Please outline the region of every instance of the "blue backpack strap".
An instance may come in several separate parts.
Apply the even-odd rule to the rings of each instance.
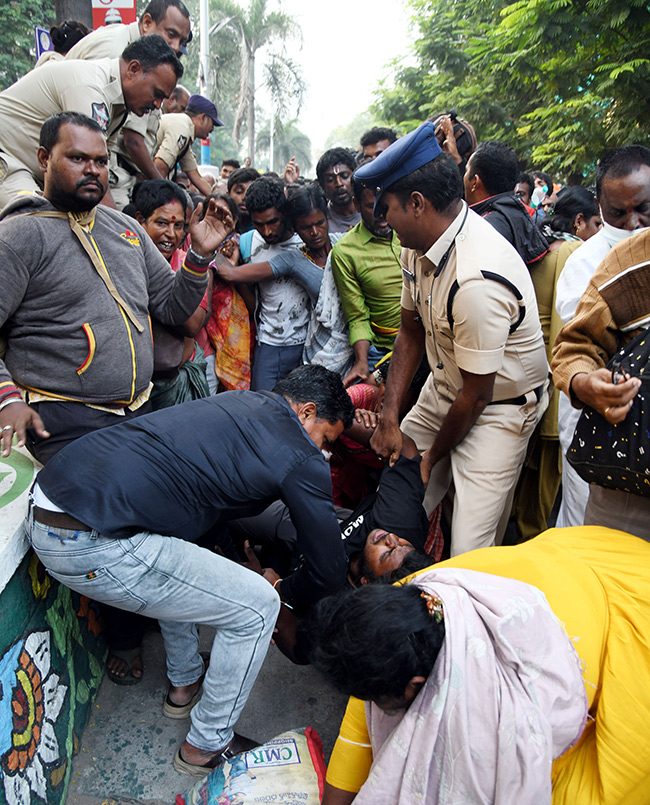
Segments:
[[[251,258],[253,233],[254,235],[254,231],[253,229],[241,235],[239,243],[240,253],[242,261],[245,263],[249,262]]]
[[[517,321],[509,327],[509,334],[513,334],[523,321],[526,314],[526,306],[522,295],[518,288],[508,279],[494,272],[488,271],[481,271],[484,278],[498,282],[508,288],[513,294],[517,300],[519,305],[519,315]],[[447,301],[447,318],[450,329],[453,331],[454,324],[453,309],[453,302],[456,294],[459,289],[458,281],[454,280],[450,289]]]

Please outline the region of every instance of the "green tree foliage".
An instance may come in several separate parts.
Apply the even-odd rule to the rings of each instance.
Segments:
[[[217,48],[216,38],[213,33],[210,44],[211,46],[208,69],[208,84],[210,88],[210,97],[217,106],[224,128],[215,128],[210,137],[210,164],[220,166],[224,158],[237,158],[240,152],[239,143],[232,137],[234,116],[237,105],[237,97],[239,85],[239,47],[236,38],[231,35],[220,39]],[[199,55],[200,51],[199,6],[198,0],[183,0],[190,11],[193,35],[193,39],[188,48],[188,55],[183,57],[184,73],[181,83],[192,93],[199,93]],[[148,0],[138,0],[138,12],[141,13]],[[197,142],[193,148],[198,158],[200,154],[200,146]],[[210,25],[215,24],[211,14]]]
[[[0,4],[0,89],[4,89],[16,81],[34,67],[36,59],[35,51],[34,25],[40,25],[48,27],[54,23],[54,3],[49,0],[4,0]]]
[[[283,123],[279,117],[275,122],[273,137],[273,146],[274,156],[272,165],[269,158],[271,143],[270,121],[266,121],[259,131],[256,140],[257,150],[261,158],[267,157],[270,169],[282,174],[285,165],[294,156],[299,166],[303,176],[311,169],[311,142],[309,137],[298,129],[296,119]]]
[[[634,142],[650,143],[650,5],[644,0],[410,0],[419,34],[414,46],[415,63],[396,63],[395,85],[380,87],[378,109],[383,116],[410,129],[428,116],[454,108],[475,125],[479,139],[498,138],[510,142],[521,158],[563,177],[575,171],[588,175],[604,149]]]
[[[368,130],[375,126],[383,126],[390,125],[376,116],[372,111],[364,111],[358,115],[346,125],[337,127],[331,131],[326,140],[325,145],[325,150],[337,146],[341,146],[351,148],[355,151],[359,146],[359,142],[362,135]]]

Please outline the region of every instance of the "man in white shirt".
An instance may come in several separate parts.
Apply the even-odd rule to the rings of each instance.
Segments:
[[[603,228],[569,256],[557,284],[556,295],[556,309],[564,325],[573,318],[579,301],[596,269],[615,244],[650,225],[650,149],[633,145],[615,149],[604,155],[597,166],[596,187],[603,224]],[[589,486],[567,462],[563,460],[562,475],[562,499],[556,525],[562,527],[583,525],[585,509],[589,493]],[[565,394],[560,394],[558,409],[558,425],[561,453],[564,457],[572,439],[580,413]]]
[[[272,390],[277,382],[302,363],[302,356],[310,315],[310,300],[307,291],[293,279],[286,277],[262,280],[257,285],[257,322],[256,345],[252,366],[251,389],[255,391]],[[252,183],[246,192],[245,202],[255,229],[242,235],[239,243],[243,262],[263,262],[287,249],[300,248],[304,243],[294,232],[285,210],[286,199],[282,181],[270,177],[261,177]]]

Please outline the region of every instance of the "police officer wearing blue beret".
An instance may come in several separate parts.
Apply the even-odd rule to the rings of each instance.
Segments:
[[[514,490],[530,437],[546,406],[548,367],[533,285],[527,268],[511,244],[464,203],[461,177],[453,160],[440,149],[432,123],[426,122],[355,172],[355,178],[376,190],[375,210],[383,212],[401,241],[403,282],[401,320],[385,394],[382,418],[370,444],[393,464],[399,456],[402,440],[397,410],[425,351],[432,371],[415,406],[401,423],[402,431],[412,437],[423,454],[421,472],[427,491],[425,506],[430,513],[452,486],[454,491],[451,555],[500,542],[508,519]]]

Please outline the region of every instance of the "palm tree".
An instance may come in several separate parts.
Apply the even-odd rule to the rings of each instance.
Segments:
[[[240,64],[239,97],[233,125],[233,138],[239,143],[243,125],[245,120],[248,144],[248,154],[254,163],[255,129],[255,68],[256,54],[261,48],[274,42],[285,42],[290,36],[300,36],[300,29],[291,16],[282,12],[266,12],[267,0],[250,0],[249,8],[242,8],[233,0],[217,0],[212,7],[217,10],[218,18],[224,21],[217,34],[218,38],[235,33],[238,38]],[[305,87],[295,63],[283,53],[275,53],[267,66],[265,83],[269,86],[276,108],[286,104],[287,97],[292,97],[300,103]]]
[[[269,170],[276,170],[281,174],[285,166],[291,157],[295,157],[303,176],[311,167],[311,142],[308,136],[298,129],[296,120],[291,120],[284,124],[276,117],[273,135],[273,160],[270,159],[271,138],[270,121],[266,121],[257,136],[256,143],[258,151],[269,155]]]

